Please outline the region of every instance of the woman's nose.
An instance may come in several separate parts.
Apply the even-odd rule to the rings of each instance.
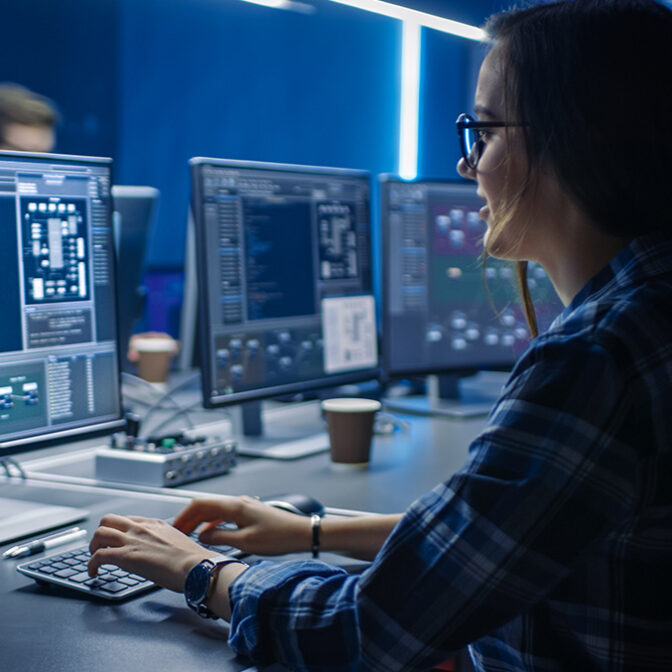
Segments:
[[[475,179],[475,170],[470,167],[469,166],[463,156],[458,160],[456,168],[458,173],[461,177],[469,179]]]

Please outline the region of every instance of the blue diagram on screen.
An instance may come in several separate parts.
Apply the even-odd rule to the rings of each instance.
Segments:
[[[40,304],[71,301],[84,301],[90,299],[86,203],[84,199],[55,198],[21,198],[25,300],[27,304]]]

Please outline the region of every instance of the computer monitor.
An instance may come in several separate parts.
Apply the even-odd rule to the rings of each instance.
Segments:
[[[159,196],[159,192],[155,187],[145,186],[114,185],[112,189],[115,244],[119,268],[124,270],[117,274],[117,292],[119,311],[119,336],[121,363],[123,370],[134,371],[136,366],[127,360],[128,343],[134,331],[135,324],[142,318],[145,305],[145,289],[142,283],[142,275],[145,265],[145,254],[149,233],[156,215]]]
[[[459,378],[483,370],[508,370],[527,346],[530,338],[522,307],[517,297],[513,267],[510,262],[489,258],[484,270],[482,256],[485,223],[478,216],[484,201],[476,195],[476,184],[464,181],[434,180],[405,181],[391,176],[382,176],[380,182],[383,253],[382,359],[385,376],[389,379],[439,374],[439,394],[429,398],[390,401],[389,406],[414,411],[463,416],[486,414],[499,389],[465,385]],[[528,283],[536,306],[540,330],[546,329],[563,307],[546,273],[540,265],[530,263],[528,269]]]
[[[370,175],[365,171],[240,161],[195,158],[190,161],[192,174],[192,205],[198,264],[201,369],[205,407],[243,403],[243,409],[251,410],[244,433],[252,435],[263,433],[258,418],[258,400],[323,387],[341,385],[376,378],[378,371],[375,307],[372,286],[370,223]]]
[[[0,272],[2,279],[0,305],[0,458],[34,447],[40,443],[81,437],[98,432],[111,432],[123,425],[119,379],[119,364],[116,316],[114,243],[111,216],[111,160],[57,155],[38,155],[0,152],[0,218],[5,236],[0,251]]]
[[[44,445],[115,431],[124,426],[121,404],[116,312],[114,243],[110,200],[111,160],[71,156],[0,152],[0,220],[4,237],[0,250],[0,316],[0,461],[6,461],[18,453]],[[88,515],[83,509],[3,497],[0,525],[0,543],[67,524]]]

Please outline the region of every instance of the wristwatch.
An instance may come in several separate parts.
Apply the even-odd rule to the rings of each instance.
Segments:
[[[203,560],[192,568],[186,578],[184,586],[184,592],[187,605],[199,615],[204,618],[219,618],[204,604],[210,596],[210,592],[216,573],[223,567],[232,563],[248,565],[240,560],[221,554]]]

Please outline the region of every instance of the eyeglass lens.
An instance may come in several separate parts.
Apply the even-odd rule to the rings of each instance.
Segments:
[[[473,169],[475,168],[482,152],[483,147],[483,143],[480,137],[479,130],[466,127],[461,130],[461,136],[462,152],[468,166]]]

